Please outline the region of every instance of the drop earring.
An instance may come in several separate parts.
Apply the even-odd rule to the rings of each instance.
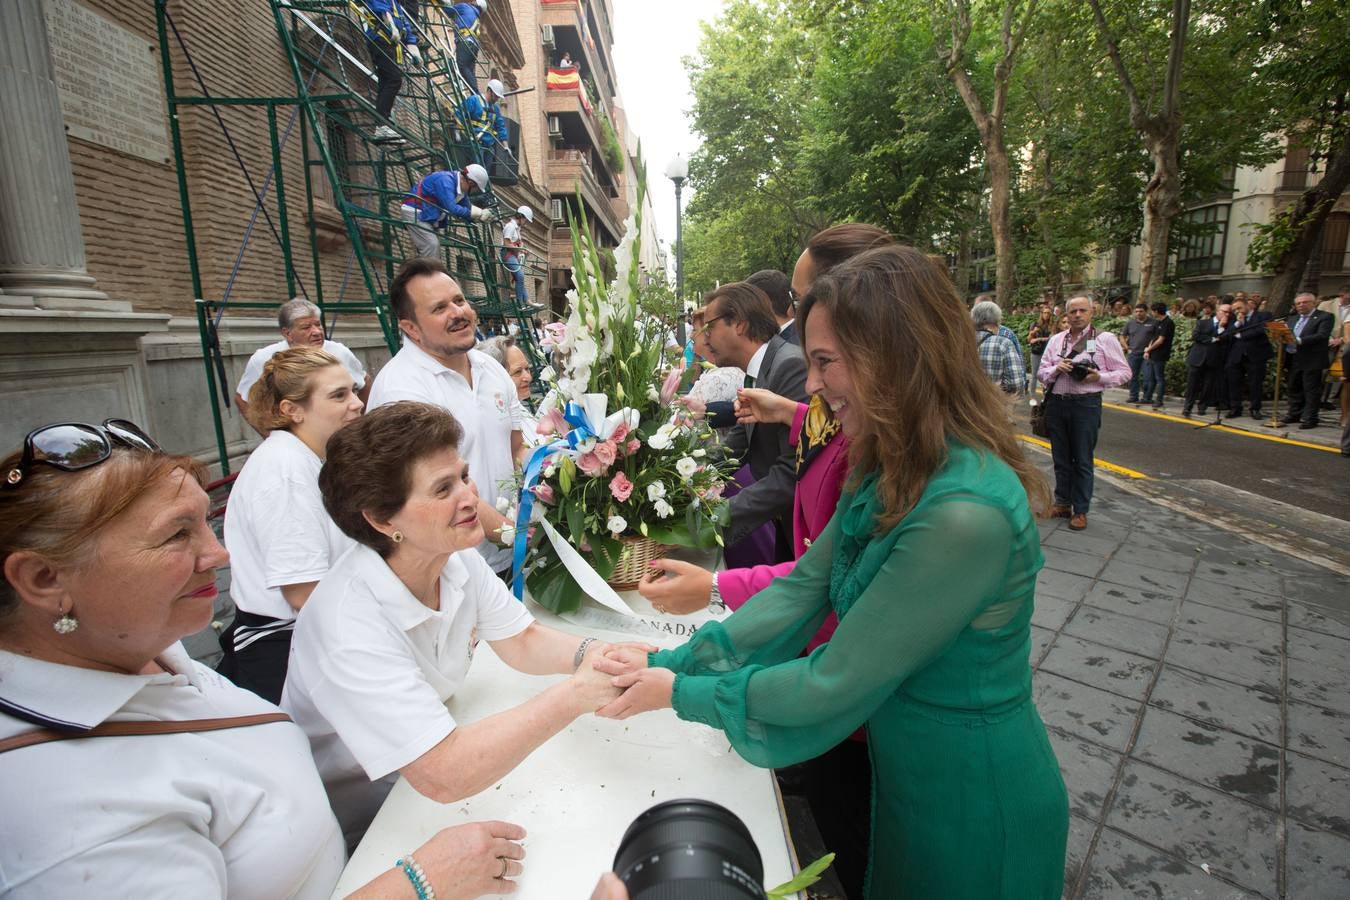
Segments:
[[[67,612],[53,622],[53,629],[59,634],[64,635],[74,632],[79,626],[78,620],[69,612]]]

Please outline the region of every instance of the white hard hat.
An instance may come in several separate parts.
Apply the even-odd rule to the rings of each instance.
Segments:
[[[517,213],[525,218],[527,222],[533,222],[533,213],[531,209],[528,205],[522,205],[517,209]]]
[[[476,163],[470,163],[464,170],[467,175],[477,186],[480,192],[487,191],[489,184],[489,179],[487,171],[483,166]]]
[[[487,7],[487,0],[476,0],[477,5],[479,9],[485,11]]]
[[[489,91],[496,95],[497,99],[503,99],[506,95],[506,91],[502,82],[497,79],[492,79],[487,82],[487,87]]]

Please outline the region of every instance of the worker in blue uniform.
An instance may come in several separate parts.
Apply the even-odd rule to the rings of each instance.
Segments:
[[[415,27],[418,11],[418,0],[361,0],[352,4],[362,20],[367,47],[376,76],[377,88],[375,103],[376,111],[385,121],[377,126],[373,134],[374,141],[381,142],[401,141],[401,137],[389,124],[395,99],[403,83],[404,67],[407,63],[421,65],[421,56]]]
[[[447,10],[453,21],[456,31],[456,64],[462,77],[472,93],[477,94],[479,90],[475,69],[480,45],[479,34],[481,17],[487,8],[487,0],[477,0],[473,3],[459,2],[448,6]]]
[[[441,256],[439,241],[436,232],[449,226],[451,219],[456,218],[468,222],[486,222],[492,217],[490,211],[471,202],[470,194],[487,192],[489,185],[488,175],[484,167],[475,163],[456,171],[437,170],[421,178],[405,197],[400,210],[402,220],[409,225],[410,236],[417,256],[435,258]]]

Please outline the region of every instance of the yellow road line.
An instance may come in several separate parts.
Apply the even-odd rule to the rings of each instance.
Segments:
[[[1317,444],[1279,436],[1255,432],[1223,425],[1213,425],[1213,430],[1294,446],[1334,453],[1340,453],[1339,448]],[[1195,427],[1205,424],[1201,421],[1137,408],[1131,406],[1113,403],[1104,403],[1103,406],[1133,414],[1185,424]]]
[[[1150,475],[1109,462],[1094,457],[1095,466],[1110,472],[1135,479],[1150,480]],[[1033,436],[1019,433],[1019,439],[1047,450],[1051,447],[1049,442]]]

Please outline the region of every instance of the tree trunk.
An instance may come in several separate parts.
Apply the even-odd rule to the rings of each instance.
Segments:
[[[984,148],[991,189],[990,206],[990,222],[996,258],[996,301],[1002,309],[1010,309],[1016,287],[1015,257],[1010,210],[1011,203],[1010,166],[1002,135],[1002,129],[991,129],[991,136]]]
[[[1320,283],[1322,250],[1324,243],[1325,229],[1319,229],[1317,236],[1312,247],[1300,281],[1298,291],[1303,292],[1311,292],[1315,294],[1319,293]]]
[[[956,268],[956,286],[959,294],[964,298],[969,291],[971,268],[971,231],[973,226],[967,226],[962,228],[960,232]]]
[[[1172,221],[1180,210],[1181,189],[1176,131],[1149,142],[1149,150],[1154,163],[1154,173],[1145,189],[1143,237],[1141,250],[1139,300],[1151,304],[1156,301],[1166,281],[1169,256],[1169,240]]]
[[[1288,314],[1305,268],[1319,240],[1324,223],[1338,200],[1350,182],[1350,127],[1345,127],[1341,138],[1328,162],[1324,176],[1318,184],[1307,190],[1296,200],[1292,223],[1302,223],[1294,240],[1277,261],[1268,306],[1273,315],[1278,318]]]
[[[1051,176],[1051,159],[1049,150],[1043,148],[1039,151],[1041,178],[1041,196],[1037,205],[1037,217],[1045,252],[1045,284],[1055,297],[1061,296],[1063,287],[1064,275],[1058,254],[1055,248],[1055,237],[1050,206],[1053,187]]]

